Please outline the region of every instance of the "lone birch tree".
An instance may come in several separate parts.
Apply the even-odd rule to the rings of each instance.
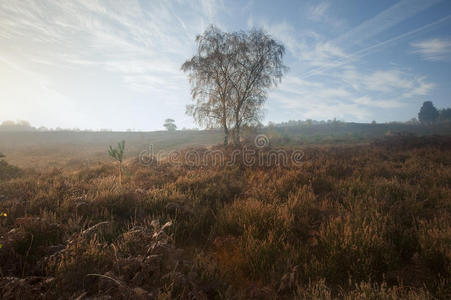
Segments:
[[[263,115],[262,110],[264,104],[267,98],[267,93],[269,88],[276,86],[288,69],[283,63],[282,59],[285,52],[284,46],[276,41],[269,35],[261,30],[252,30],[249,32],[242,32],[234,33],[231,42],[235,50],[234,69],[233,76],[231,76],[233,89],[232,102],[233,109],[234,141],[236,145],[240,143],[240,131],[243,125],[255,125],[260,121]]]
[[[224,131],[224,146],[228,144],[230,126],[232,119],[230,100],[233,87],[229,77],[234,64],[233,60],[234,56],[228,40],[228,34],[222,32],[213,26],[210,26],[203,34],[196,37],[197,46],[198,46],[197,54],[183,64],[181,69],[185,72],[189,73],[188,77],[192,87],[191,92],[195,104],[187,106],[187,114],[192,116],[200,126],[214,127],[221,126]]]
[[[224,145],[228,144],[229,135],[232,127],[234,145],[240,144],[240,131],[243,125],[255,125],[262,117],[262,108],[267,97],[267,91],[278,83],[287,69],[283,64],[282,60],[285,50],[283,46],[262,30],[252,30],[248,32],[241,32],[225,33],[211,25],[203,34],[196,37],[198,49],[196,55],[182,65],[182,70],[189,73],[189,78],[192,88],[191,92],[195,104],[187,106],[187,113],[193,116],[198,125],[216,126],[220,125],[224,130]]]

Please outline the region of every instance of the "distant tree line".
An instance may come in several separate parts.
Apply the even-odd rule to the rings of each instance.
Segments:
[[[387,122],[390,124],[398,123],[396,124],[421,125],[419,124],[427,125],[431,124],[451,122],[451,108],[447,108],[437,109],[430,100],[423,103],[423,104],[418,114],[418,118],[413,118],[405,122],[393,121],[395,122]],[[279,123],[269,122],[267,127],[307,127],[315,125],[329,125],[336,126],[350,124],[347,122],[335,119],[331,120],[317,120],[307,119],[305,120],[291,120]],[[377,121],[372,121],[371,124],[375,125]]]
[[[30,124],[30,122],[22,120],[16,121],[7,120],[0,123],[0,132],[69,132],[67,131],[74,132],[113,132],[112,129],[104,128],[93,130],[95,129],[64,128],[59,127],[53,128],[48,128],[43,126],[39,127],[35,127]],[[163,126],[169,131],[174,131],[178,129],[173,119],[166,119]],[[197,128],[186,128],[184,127],[180,130],[185,131],[193,131],[200,130]],[[139,130],[131,129],[127,129],[126,132],[140,132]]]
[[[418,119],[414,118],[406,122],[389,122],[392,123],[401,123],[413,125],[417,125],[421,124],[426,125],[440,123],[451,122],[451,108],[447,108],[437,109],[431,101],[425,101],[420,109],[418,115]],[[112,132],[112,129],[101,129],[97,130],[87,129],[81,130],[77,128],[64,128],[58,127],[54,128],[40,127],[34,127],[27,121],[23,120],[15,121],[7,120],[0,123],[0,132],[27,132],[34,131],[41,132],[54,131],[91,132]],[[302,120],[291,120],[279,123],[269,122],[267,126],[270,127],[307,127],[315,125],[325,125],[338,126],[347,124],[347,122],[335,119],[331,120],[314,120],[310,119]],[[168,131],[174,131],[178,129],[173,119],[168,118],[163,125]],[[212,129],[218,129],[222,127],[221,122],[217,123],[213,122],[208,127]],[[198,128],[183,128],[182,131],[189,131],[198,130]],[[256,122],[251,125],[262,127],[262,123]],[[244,124],[241,128],[249,128],[249,124]],[[376,122],[372,120],[371,124],[376,124]],[[228,139],[228,133],[225,140],[226,142]],[[135,131],[130,129],[126,131]],[[196,114],[200,114],[199,110]],[[198,107],[194,109],[201,109]],[[207,122],[205,119],[203,122]]]
[[[311,119],[301,120],[291,120],[283,122],[277,123],[269,121],[267,127],[306,127],[316,125],[323,125],[327,124],[331,125],[346,124],[346,122],[344,121],[338,120],[335,118],[332,120],[315,120]]]
[[[422,106],[418,114],[418,120],[423,124],[430,124],[438,122],[447,122],[451,121],[451,108],[446,108],[438,110],[435,107],[431,101],[425,101]]]
[[[0,131],[33,131],[37,130],[35,127],[31,126],[31,125],[28,121],[20,120],[16,122],[15,121],[5,120],[7,121],[3,121],[0,125]]]
[[[43,126],[39,127],[35,127],[31,125],[28,121],[22,120],[15,121],[9,120],[7,120],[0,123],[0,131],[22,132],[33,131],[39,131],[43,132],[50,131],[81,131],[80,129],[76,128],[67,129],[59,127],[54,128],[48,128]],[[102,129],[99,131],[109,131],[106,129]],[[85,130],[88,131],[90,130]]]
[[[21,120],[17,121],[7,120],[0,123],[0,131],[22,132],[33,131],[41,132],[56,131],[61,131],[84,132],[92,132],[96,131],[105,132],[111,132],[113,129],[105,129],[103,128],[98,130],[86,129],[82,130],[78,128],[63,128],[59,127],[53,128],[43,127],[45,126],[37,127],[33,126],[27,121]]]

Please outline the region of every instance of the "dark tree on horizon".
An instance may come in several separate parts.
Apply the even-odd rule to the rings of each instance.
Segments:
[[[175,120],[174,120],[170,118],[166,119],[164,124],[163,125],[167,130],[171,132],[176,131],[177,127],[175,124]]]
[[[439,113],[431,101],[425,101],[422,106],[419,113],[418,112],[418,117],[419,121],[423,124],[429,124],[437,121],[439,116]]]
[[[447,121],[451,121],[451,108],[444,108],[439,111],[439,120],[443,122]]]

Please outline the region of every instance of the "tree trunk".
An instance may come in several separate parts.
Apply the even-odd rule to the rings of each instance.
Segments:
[[[229,132],[227,127],[224,127],[224,147],[227,147],[228,144]]]
[[[122,162],[120,162],[119,167],[119,182],[121,188],[122,186]]]
[[[240,117],[239,119],[240,113],[241,105],[238,105],[236,108],[234,113],[235,117],[234,136],[234,144],[235,146],[239,146],[240,144],[240,124],[241,126]]]
[[[237,124],[235,127],[234,134],[234,142],[235,146],[239,146],[240,144],[240,128]]]

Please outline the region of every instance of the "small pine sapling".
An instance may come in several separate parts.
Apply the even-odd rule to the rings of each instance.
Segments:
[[[118,148],[113,148],[110,144],[108,151],[109,155],[114,159],[119,162],[119,182],[122,187],[122,175],[123,169],[122,164],[124,156],[125,142],[123,139],[122,141],[118,143]]]

